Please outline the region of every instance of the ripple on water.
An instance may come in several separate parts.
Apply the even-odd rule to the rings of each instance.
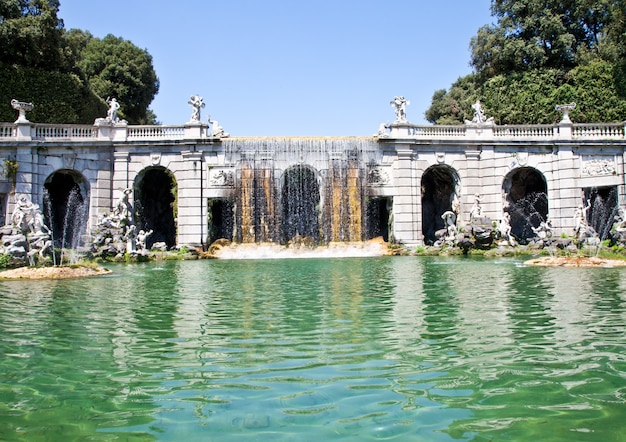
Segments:
[[[540,440],[617,440],[622,437],[626,387],[626,297],[626,275],[620,270],[602,270],[602,280],[587,271],[518,267],[515,260],[501,260],[496,264],[470,258],[426,259],[399,257],[362,259],[165,262],[133,266],[113,266],[114,276],[96,280],[43,283],[33,290],[32,285],[9,281],[0,288],[0,440],[40,439],[42,434],[60,440],[114,439],[205,440],[208,436],[221,440]]]

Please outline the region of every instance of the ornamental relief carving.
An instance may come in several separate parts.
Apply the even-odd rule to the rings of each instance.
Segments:
[[[234,187],[234,176],[232,171],[228,171],[223,169],[211,169],[209,179],[209,185],[215,187]]]
[[[367,182],[369,186],[384,186],[390,184],[390,178],[388,172],[379,167],[371,167],[368,169]]]
[[[617,173],[615,159],[612,157],[590,157],[581,159],[582,170],[581,168],[581,176],[592,176],[613,175]]]

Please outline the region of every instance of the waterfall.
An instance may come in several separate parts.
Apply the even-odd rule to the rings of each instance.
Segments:
[[[223,140],[227,164],[239,164],[236,176],[233,217],[234,240],[243,243],[259,243],[266,242],[287,244],[291,241],[304,239],[315,244],[362,241],[366,232],[367,164],[379,162],[380,150],[374,139],[365,137],[312,138],[294,137],[261,137],[257,138],[231,138]]]

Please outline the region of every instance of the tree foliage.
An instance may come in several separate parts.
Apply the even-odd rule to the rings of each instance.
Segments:
[[[28,113],[28,119],[36,122],[59,123],[93,123],[94,119],[106,114],[107,106],[78,75],[72,73],[53,71],[15,65],[7,65],[0,63],[0,116],[0,121],[7,122],[14,122],[18,117],[17,111],[12,108],[9,103],[14,98],[35,104],[34,109]]]
[[[145,50],[138,48],[129,41],[109,35],[102,39],[95,38],[89,32],[78,30],[66,31],[57,15],[60,4],[59,0],[0,0],[0,77],[4,80],[0,84],[0,98],[10,113],[14,113],[7,105],[12,98],[35,103],[35,109],[31,114],[33,121],[76,123],[92,123],[96,117],[103,117],[106,97],[115,97],[121,105],[120,115],[131,123],[138,124],[155,122],[156,116],[148,107],[158,91],[159,85],[150,54]],[[64,109],[70,104],[77,107],[75,113]],[[70,89],[58,91],[59,84]],[[57,105],[50,104],[57,97]],[[4,115],[7,110],[3,108],[0,115]],[[31,77],[24,77],[27,72]]]
[[[78,55],[77,65],[87,78],[92,89],[102,98],[115,97],[122,105],[120,115],[135,124],[147,123],[151,115],[147,113],[149,105],[158,91],[159,87],[159,81],[152,65],[152,58],[147,51],[139,48],[129,41],[108,34],[104,39],[94,38],[87,34],[83,40],[79,40],[74,33],[74,46],[79,45],[83,50],[77,49]]]
[[[52,70],[62,70],[67,67],[63,58],[62,44],[63,22],[57,16],[59,5],[59,0],[0,0],[0,60],[7,64],[16,64],[21,66]]]
[[[459,79],[447,90],[438,90],[433,96],[431,107],[425,113],[429,121],[441,124],[462,123],[470,110],[468,104],[480,99],[489,115],[499,124],[552,123],[561,117],[554,109],[557,104],[577,102],[577,110],[570,115],[577,122],[610,121],[624,121],[626,117],[626,9],[625,0],[492,0],[491,10],[498,23],[481,27],[470,42],[471,60],[475,73]]]

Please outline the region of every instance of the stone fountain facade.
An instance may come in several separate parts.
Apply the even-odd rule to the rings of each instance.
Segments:
[[[560,107],[563,116],[558,124],[499,126],[486,116],[479,103],[474,104],[475,117],[458,126],[418,126],[407,121],[405,97],[394,97],[395,121],[382,125],[374,135],[353,137],[232,137],[215,121],[201,122],[202,97],[193,96],[189,102],[193,109],[189,123],[178,126],[132,126],[117,117],[118,102],[111,102],[110,114],[91,125],[56,125],[29,122],[25,113],[33,107],[31,103],[12,103],[21,114],[15,123],[0,123],[0,157],[5,171],[0,177],[0,212],[8,224],[16,206],[16,195],[27,195],[32,202],[39,205],[58,242],[60,218],[67,219],[67,193],[77,193],[87,219],[82,235],[91,236],[126,194],[130,203],[131,219],[135,231],[152,232],[144,247],[207,246],[220,236],[240,243],[271,242],[284,244],[297,239],[318,243],[363,241],[377,236],[409,246],[440,243],[480,223],[508,226],[517,239],[533,236],[531,230],[549,222],[553,235],[574,234],[581,212],[593,198],[606,199],[609,209],[622,214],[626,193],[626,139],[624,123],[575,124],[567,116],[572,105]],[[594,218],[593,207],[583,215],[590,224]]]

